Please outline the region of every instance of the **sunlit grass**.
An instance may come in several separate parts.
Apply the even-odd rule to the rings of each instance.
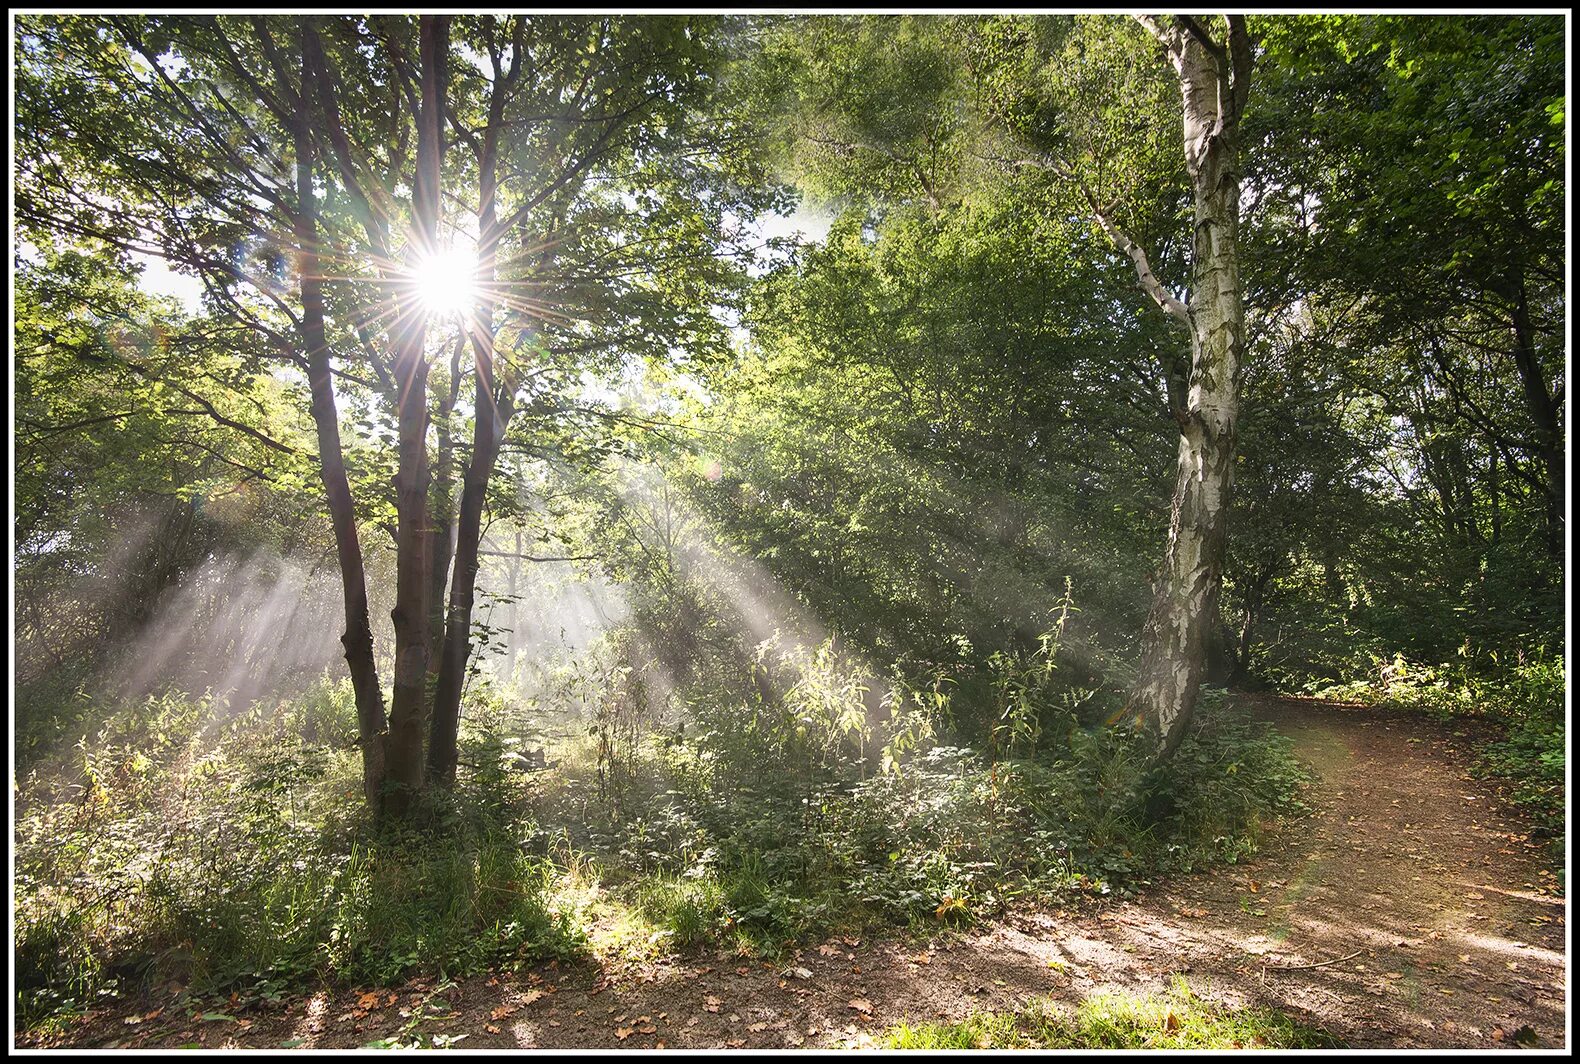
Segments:
[[[1068,1016],[1048,999],[1034,999],[1017,1013],[976,1013],[957,1023],[897,1025],[885,1031],[880,1044],[894,1049],[1144,1049],[1337,1048],[1342,1044],[1324,1031],[1298,1023],[1287,1015],[1268,1009],[1233,1008],[1204,999],[1191,990],[1184,978],[1177,975],[1169,992],[1162,994],[1108,993],[1087,998]]]

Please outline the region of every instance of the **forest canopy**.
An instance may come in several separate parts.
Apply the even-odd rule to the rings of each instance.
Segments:
[[[763,950],[848,919],[977,919],[1030,895],[1110,891],[1253,851],[1263,823],[1299,812],[1303,772],[1280,738],[1230,709],[1247,692],[1316,696],[1480,721],[1479,757],[1549,838],[1563,834],[1567,425],[1565,18],[1551,15],[389,15],[25,14],[14,16],[13,398],[18,1002],[37,1021],[122,980],[172,977],[217,989],[309,978],[375,982],[575,949],[588,902],[565,902],[567,855],[593,861],[676,943],[744,940]],[[232,866],[182,870],[180,855],[224,839]],[[531,894],[529,913],[489,898],[500,883]],[[321,909],[281,915],[296,890]]]

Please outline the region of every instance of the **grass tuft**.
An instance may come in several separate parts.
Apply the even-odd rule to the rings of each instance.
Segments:
[[[1207,1001],[1192,991],[1183,977],[1176,976],[1168,993],[1151,995],[1105,994],[1087,998],[1070,1016],[1060,1013],[1049,999],[1035,999],[1022,1010],[1008,1014],[976,1013],[957,1023],[892,1026],[884,1032],[879,1044],[892,1049],[1229,1049],[1252,1048],[1301,1049],[1342,1047],[1334,1037],[1273,1010],[1233,1008]]]

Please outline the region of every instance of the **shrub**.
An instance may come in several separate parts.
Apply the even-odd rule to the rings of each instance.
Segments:
[[[353,713],[348,685],[326,683],[302,699],[226,717],[209,704],[172,697],[108,707],[100,726],[73,746],[78,768],[62,779],[31,775],[18,792],[16,938],[19,1012],[27,1023],[75,1007],[128,982],[176,980],[194,991],[266,996],[313,981],[388,984],[422,969],[457,974],[526,958],[577,951],[582,945],[573,920],[552,901],[558,869],[546,856],[527,852],[520,842],[533,826],[520,818],[520,792],[498,767],[464,775],[455,794],[434,799],[422,820],[401,832],[377,831],[365,819],[360,796],[360,757],[346,742]],[[469,725],[468,755],[488,745],[486,712]]]

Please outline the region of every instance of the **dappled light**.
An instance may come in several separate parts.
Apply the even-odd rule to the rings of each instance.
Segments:
[[[13,1048],[36,1050],[1227,1050],[1567,1048],[1567,35],[1562,15],[680,12],[30,12],[13,15]]]

